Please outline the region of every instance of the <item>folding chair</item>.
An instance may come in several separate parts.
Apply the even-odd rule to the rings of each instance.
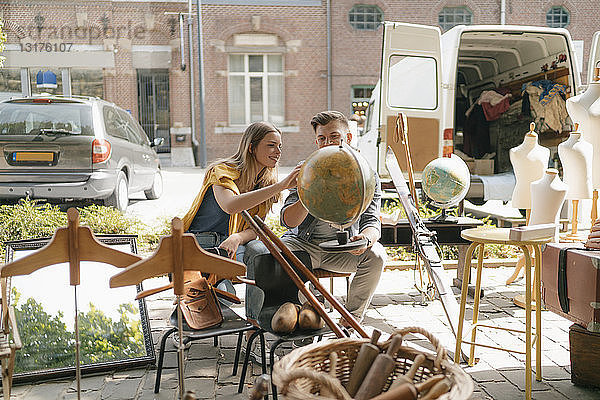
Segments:
[[[184,338],[183,341],[184,346],[193,341],[209,338],[214,338],[214,347],[218,346],[218,337],[230,334],[238,334],[233,370],[232,374],[235,376],[237,372],[240,354],[242,339],[244,332],[254,330],[256,334],[260,336],[262,357],[265,358],[265,342],[263,333],[260,329],[240,316],[230,308],[219,301],[223,317],[223,321],[219,326],[198,330],[192,329],[183,319],[182,324]],[[176,309],[174,309],[169,320],[172,327],[164,333],[161,339],[155,384],[154,393],[158,393],[160,389],[160,384],[162,373],[166,343],[169,336],[178,331],[178,322]],[[205,248],[206,251],[226,257],[227,253],[222,249],[214,247],[210,248]],[[266,367],[263,362],[262,372],[266,374]],[[245,378],[245,374],[241,377],[240,385],[242,385]],[[246,354],[250,354],[247,349]]]
[[[261,336],[261,345],[263,343],[265,331],[275,336],[276,340],[270,350],[270,371],[272,371],[277,347],[283,343],[310,338],[320,337],[331,330],[327,327],[314,331],[296,331],[292,333],[283,335],[272,331],[271,326],[272,317],[282,304],[288,302],[299,304],[298,293],[298,288],[270,253],[257,255],[255,261],[254,278],[256,286],[265,292],[263,305],[258,316],[259,329],[249,337],[246,349],[250,349],[256,336]],[[238,389],[238,393],[242,392],[249,359],[249,351],[246,352]],[[312,264],[308,252],[301,251],[292,251],[302,262],[309,270]],[[276,387],[272,384],[273,399],[277,399]],[[301,279],[305,282],[309,280],[296,270]],[[265,361],[263,357],[263,373],[265,373]]]

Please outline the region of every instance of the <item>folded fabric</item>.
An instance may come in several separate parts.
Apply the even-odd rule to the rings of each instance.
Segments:
[[[479,104],[488,103],[492,106],[494,106],[500,103],[509,97],[510,97],[510,94],[505,94],[503,95],[493,90],[488,90],[490,91],[483,91],[480,96],[477,102]]]
[[[509,100],[507,95],[498,103],[494,105],[490,102],[485,102],[481,104],[486,120],[491,122],[499,118],[502,114],[508,110],[510,105]]]

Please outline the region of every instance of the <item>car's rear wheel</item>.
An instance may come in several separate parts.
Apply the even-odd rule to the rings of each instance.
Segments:
[[[152,200],[160,198],[163,192],[163,180],[162,175],[159,169],[154,176],[152,187],[149,189],[144,191],[145,196],[148,200]]]
[[[123,171],[119,171],[117,178],[117,182],[115,188],[113,192],[104,202],[106,206],[111,206],[119,210],[124,212],[127,208],[129,200],[128,195],[128,183],[126,175]]]

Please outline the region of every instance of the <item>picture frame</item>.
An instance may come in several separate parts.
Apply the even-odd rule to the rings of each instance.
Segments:
[[[9,303],[14,307],[23,347],[16,352],[14,383],[36,381],[75,376],[75,337],[74,330],[75,298],[77,302],[80,335],[81,371],[83,376],[107,371],[131,369],[155,363],[156,359],[151,333],[147,307],[144,299],[135,300],[135,295],[143,290],[142,285],[111,289],[108,280],[122,269],[105,263],[81,261],[81,284],[73,287],[69,283],[69,263],[57,264],[42,268],[28,275],[10,277],[8,281]],[[41,248],[49,242],[52,238],[41,238],[5,242],[5,262],[8,263]],[[94,235],[100,242],[125,252],[137,253],[137,235]]]

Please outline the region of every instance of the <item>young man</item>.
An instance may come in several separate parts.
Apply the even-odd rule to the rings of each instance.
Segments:
[[[300,202],[296,188],[292,188],[284,203],[280,216],[281,224],[290,229],[281,239],[292,250],[304,250],[310,254],[313,269],[319,268],[336,272],[356,272],[350,285],[346,302],[346,307],[359,321],[363,318],[380,278],[386,255],[384,248],[379,242],[381,227],[380,219],[381,191],[379,177],[376,175],[376,186],[373,199],[358,221],[349,228],[351,240],[367,239],[367,247],[349,252],[332,253],[323,251],[319,246],[320,243],[336,238],[336,229],[311,215]],[[342,113],[335,111],[324,111],[314,116],[311,121],[318,148],[340,144],[342,140],[349,144],[352,137],[347,119]]]

